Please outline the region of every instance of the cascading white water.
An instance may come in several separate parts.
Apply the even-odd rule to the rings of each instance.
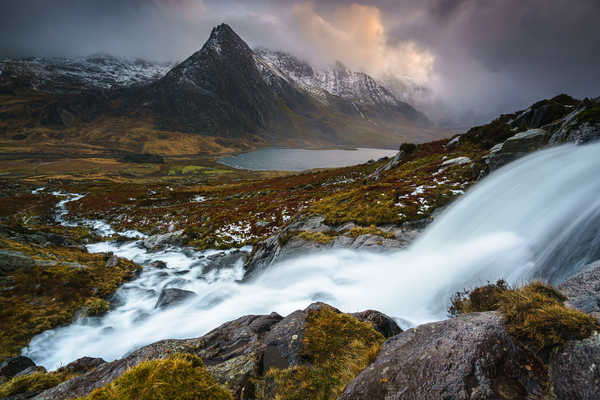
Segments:
[[[201,274],[204,254],[175,249],[152,254],[131,243],[123,245],[104,243],[90,246],[90,251],[109,251],[140,261],[162,258],[172,269],[163,272],[149,267],[135,280],[123,286],[118,293],[124,303],[103,317],[83,319],[69,326],[45,332],[34,338],[24,353],[49,369],[83,356],[94,356],[112,360],[142,345],[166,338],[197,337],[225,322],[246,314],[277,312],[283,315],[319,299],[349,312],[373,308],[415,324],[444,318],[449,295],[454,291],[501,278],[516,282],[537,276],[560,280],[600,253],[595,241],[599,239],[600,217],[600,144],[578,146],[567,145],[539,152],[511,164],[486,178],[452,206],[407,250],[381,254],[343,250],[312,255],[275,265],[250,282],[240,284],[241,264],[208,276]],[[163,310],[153,309],[159,290],[176,276],[184,279],[174,285],[200,294],[183,304]]]

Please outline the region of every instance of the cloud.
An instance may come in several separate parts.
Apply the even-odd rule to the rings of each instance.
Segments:
[[[432,55],[412,41],[399,41],[394,44],[390,44],[382,20],[380,11],[377,7],[358,4],[345,5],[336,7],[329,17],[324,17],[316,12],[312,2],[296,3],[292,8],[295,19],[295,25],[301,39],[310,43],[321,58],[331,62],[337,60],[341,61],[352,69],[363,70],[368,73],[379,77],[387,75],[406,76],[425,82],[430,78],[434,60]]]

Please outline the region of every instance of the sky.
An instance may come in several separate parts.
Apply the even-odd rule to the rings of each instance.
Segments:
[[[318,66],[325,66],[339,60],[352,69],[366,72],[378,79],[398,78],[428,88],[414,102],[435,121],[447,126],[460,127],[487,122],[501,113],[521,109],[538,100],[565,92],[579,98],[600,96],[600,31],[597,24],[600,19],[600,0],[386,0],[360,1],[332,0],[75,0],[0,0],[0,58],[36,56],[83,56],[100,53],[162,61],[183,60],[203,45],[213,27],[222,22],[228,23],[252,47],[264,47],[288,51]]]

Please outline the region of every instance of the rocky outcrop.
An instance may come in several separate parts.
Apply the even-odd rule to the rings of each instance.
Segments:
[[[18,269],[24,269],[31,268],[36,264],[35,260],[30,257],[23,254],[24,253],[7,250],[0,250],[0,276],[11,273]]]
[[[498,399],[504,398],[519,399],[542,397],[546,392],[546,370],[539,359],[516,343],[506,331],[499,315],[490,312],[469,314],[441,322],[426,324],[406,331],[387,340],[374,362],[355,378],[346,388],[339,398],[344,400],[369,399]]]
[[[543,129],[531,129],[512,136],[502,143],[498,144],[491,149],[489,153],[484,159],[490,170],[495,170],[506,164],[519,158],[546,145],[551,135]]]

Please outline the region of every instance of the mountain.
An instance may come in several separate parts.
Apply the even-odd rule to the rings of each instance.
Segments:
[[[0,124],[0,133],[10,140],[17,131],[19,137],[35,138],[39,142],[69,137],[69,143],[91,144],[107,149],[170,154],[207,152],[214,153],[272,145],[297,147],[308,146],[346,146],[395,148],[402,142],[425,142],[449,135],[447,131],[434,127],[426,117],[410,105],[400,100],[382,83],[363,73],[351,71],[339,63],[328,69],[317,69],[289,54],[261,49],[254,51],[228,25],[222,24],[213,29],[208,40],[201,49],[176,66],[102,55],[73,59],[58,58],[7,60],[0,62],[0,94],[7,107],[0,106],[4,122]]]
[[[79,91],[83,89],[112,89],[146,85],[162,77],[173,67],[173,63],[160,63],[152,62],[141,59],[129,59],[103,54],[98,54],[87,57],[77,58],[61,58],[57,57],[47,58],[41,57],[6,60],[0,61],[0,75],[16,83],[20,82],[22,86],[41,91],[57,93],[67,93],[71,91]]]

